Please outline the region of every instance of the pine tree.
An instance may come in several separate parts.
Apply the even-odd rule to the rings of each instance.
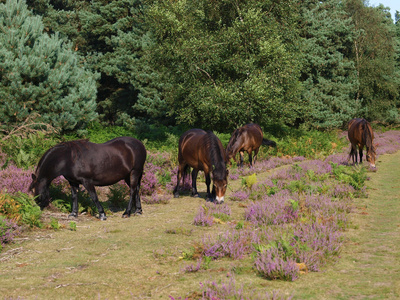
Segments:
[[[165,121],[167,108],[160,92],[162,88],[157,70],[151,67],[149,55],[151,46],[153,42],[151,36],[147,33],[144,13],[146,8],[142,0],[119,0],[71,1],[28,0],[30,6],[42,16],[46,27],[49,32],[59,31],[61,36],[72,41],[75,49],[85,57],[91,69],[101,74],[98,84],[98,111],[102,120],[108,123],[115,124],[134,125],[137,119],[148,119],[160,121]]]
[[[38,120],[52,125],[62,131],[68,131],[84,129],[88,123],[97,118],[96,107],[96,77],[93,73],[88,71],[82,66],[81,59],[71,48],[71,44],[64,42],[57,33],[50,35],[44,33],[44,28],[41,17],[32,15],[24,0],[7,0],[5,4],[0,4],[0,60],[0,123],[3,130],[8,130],[13,126],[17,125],[33,114],[38,114]]]
[[[309,108],[304,121],[315,128],[327,129],[340,127],[358,114],[360,110],[360,101],[354,100],[358,85],[355,66],[353,62],[348,56],[355,36],[353,27],[342,6],[341,1],[337,0],[317,1],[311,0],[304,7],[303,13],[302,48],[304,55],[304,65],[302,77],[304,87],[303,98],[309,102]]]

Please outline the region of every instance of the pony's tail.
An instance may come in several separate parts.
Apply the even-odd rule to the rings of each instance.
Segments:
[[[277,145],[275,141],[270,140],[263,138],[262,145],[270,146],[272,147],[276,147],[276,145]]]

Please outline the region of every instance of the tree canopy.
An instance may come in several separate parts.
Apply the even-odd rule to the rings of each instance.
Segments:
[[[400,37],[399,20],[393,23],[388,9],[383,6],[371,7],[365,0],[309,0],[305,1],[285,0],[224,0],[220,1],[166,0],[112,0],[74,1],[26,0],[31,11],[19,16],[28,23],[37,20],[34,43],[23,45],[25,60],[21,60],[16,48],[4,47],[0,53],[2,58],[0,96],[7,101],[0,112],[0,123],[19,122],[33,110],[67,130],[84,127],[88,120],[95,120],[98,114],[99,120],[105,124],[119,124],[133,128],[142,122],[169,125],[180,124],[225,132],[249,122],[256,122],[262,125],[279,124],[309,128],[328,129],[341,127],[352,117],[364,117],[371,121],[399,123],[400,55]],[[56,79],[64,87],[46,91],[40,97],[38,87]],[[65,107],[75,107],[82,115],[74,120],[63,115]],[[13,5],[25,5],[24,0],[7,0],[7,4],[0,6],[5,16]],[[61,51],[71,58],[61,62],[68,67],[67,73],[55,67],[61,61]],[[33,68],[38,75],[15,75],[24,64],[26,72]],[[9,74],[16,76],[24,87],[15,89]],[[40,105],[31,95],[41,98]],[[86,97],[76,92],[86,90]],[[4,37],[7,30],[0,33],[0,39]],[[80,69],[81,78],[74,75]]]

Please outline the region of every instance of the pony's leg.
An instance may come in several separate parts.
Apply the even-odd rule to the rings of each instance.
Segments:
[[[194,168],[193,167],[192,174],[192,189],[191,196],[194,197],[199,197],[199,195],[197,191],[197,177],[199,170]]]
[[[179,198],[179,186],[181,178],[183,173],[184,167],[183,165],[179,164],[177,175],[177,182],[176,187],[175,187],[173,192],[174,196],[174,198]]]
[[[67,217],[78,217],[78,194],[79,184],[75,184],[70,182],[71,189],[72,211],[70,215]]]
[[[254,150],[253,163],[254,164],[255,164],[258,157],[259,148],[258,148]]]
[[[206,175],[205,173],[205,178],[207,189],[207,194],[206,201],[210,201],[213,202],[215,197],[214,198],[215,192],[213,187],[213,191],[211,194],[210,191],[211,178],[209,173],[207,173]]]
[[[88,192],[92,200],[96,206],[99,213],[99,219],[102,220],[106,220],[107,218],[105,214],[104,210],[98,199],[97,192],[96,194],[95,188],[93,184],[88,182],[84,182],[83,185]]]
[[[360,164],[362,164],[363,150],[363,148],[359,147],[359,152]]]
[[[244,152],[242,151],[239,152],[240,156],[240,162],[239,166],[242,167],[243,167],[244,157]]]
[[[123,213],[122,218],[130,217],[132,209],[133,207],[134,209],[134,214],[142,214],[142,210],[140,196],[139,192],[142,175],[143,174],[136,174],[133,170],[130,175],[129,179],[125,179],[126,182],[130,188],[130,200],[128,204],[127,210]]]
[[[250,165],[251,166],[253,166],[253,160],[252,151],[248,152],[249,159]],[[255,159],[255,156],[254,157]]]

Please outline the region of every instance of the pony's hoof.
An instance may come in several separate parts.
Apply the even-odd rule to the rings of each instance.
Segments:
[[[174,193],[174,198],[179,198],[180,194],[179,196],[179,193]]]
[[[140,209],[141,210],[137,210],[135,211],[135,215],[142,215],[143,213],[144,212]]]
[[[199,194],[197,193],[190,195],[195,198],[198,198],[199,196]]]
[[[68,215],[68,218],[77,218],[78,216],[78,214],[76,213],[72,213]]]
[[[122,218],[129,218],[130,217],[130,213],[126,213],[126,211],[122,216]]]
[[[105,214],[103,213],[102,212],[99,216],[99,219],[102,221],[107,220],[107,218]]]
[[[210,202],[214,203],[216,201],[212,198],[206,198],[206,202]]]

